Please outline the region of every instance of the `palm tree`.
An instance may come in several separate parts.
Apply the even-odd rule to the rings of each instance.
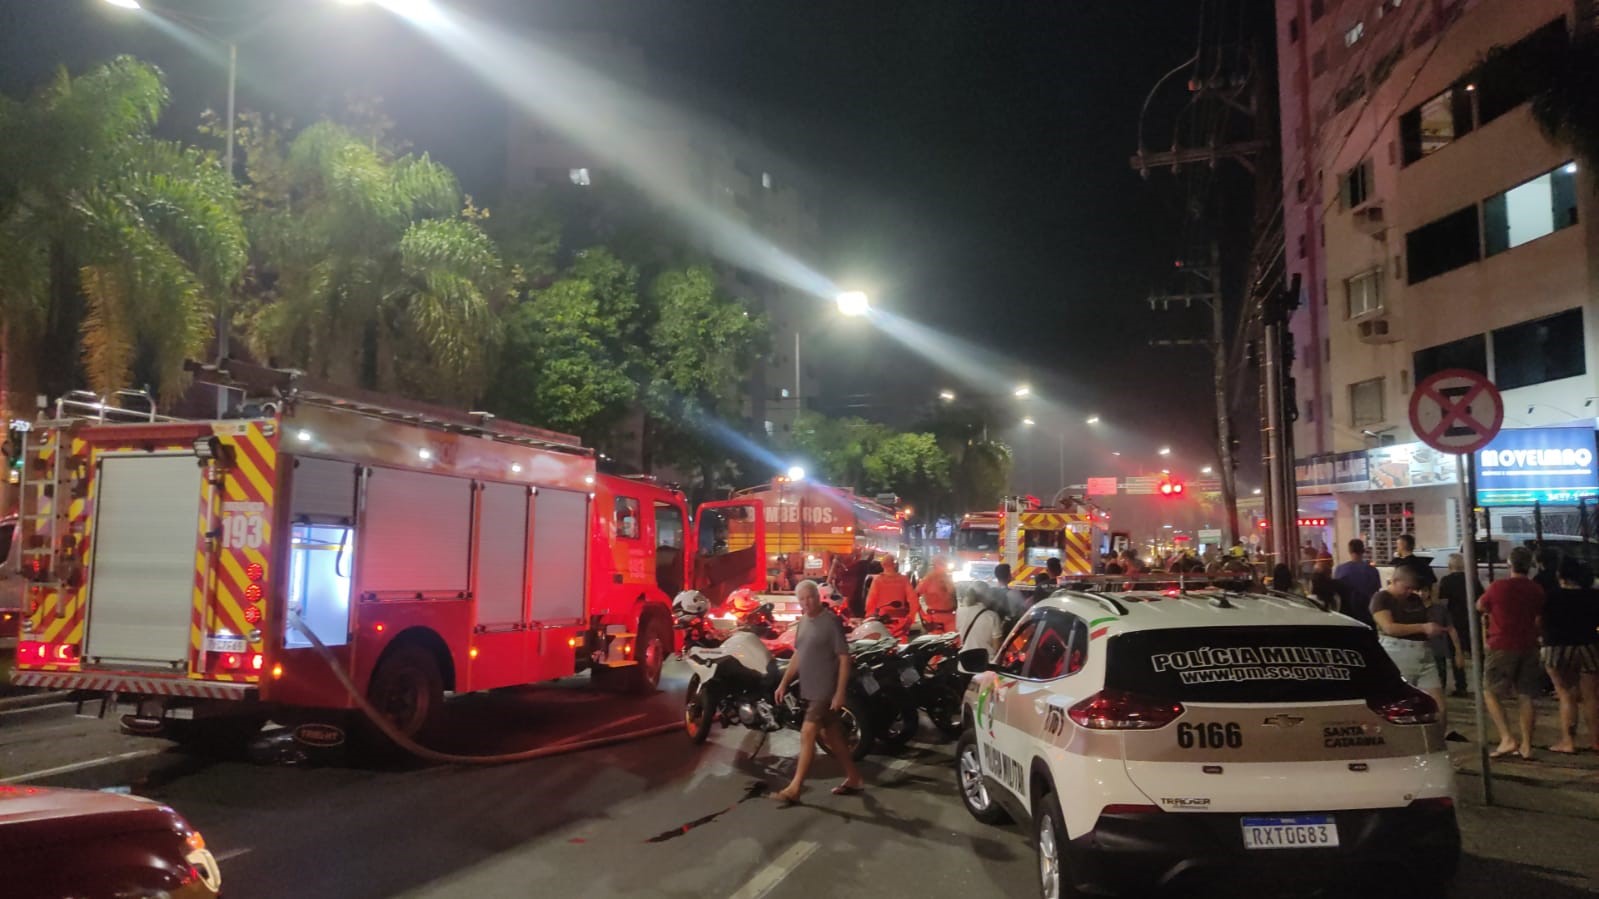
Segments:
[[[272,361],[302,367],[321,377],[443,401],[464,401],[480,395],[501,336],[497,309],[511,285],[495,245],[467,210],[453,173],[424,155],[394,158],[378,145],[333,122],[319,122],[297,135],[279,161],[252,160],[251,173],[276,165],[283,193],[263,198],[247,220],[260,257],[260,279],[272,287],[247,320],[247,340],[253,352]]]
[[[128,385],[133,376],[152,382],[162,396],[171,399],[185,387],[184,360],[205,348],[216,302],[236,283],[245,262],[245,238],[230,179],[211,154],[151,136],[168,97],[159,71],[129,57],[120,57],[75,78],[63,71],[25,102],[0,97],[0,324],[4,324],[5,394],[19,413],[34,391],[55,394],[87,385],[103,393]]]

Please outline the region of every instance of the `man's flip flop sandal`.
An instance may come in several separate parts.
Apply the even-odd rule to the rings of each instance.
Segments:
[[[844,796],[850,796],[862,794],[864,791],[864,787],[840,785],[833,788],[831,791],[833,795]]]

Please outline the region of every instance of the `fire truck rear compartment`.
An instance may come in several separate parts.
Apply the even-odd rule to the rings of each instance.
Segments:
[[[139,455],[107,455],[100,460],[93,527],[93,563],[90,568],[85,656],[90,667],[151,667],[172,671],[184,671],[189,656],[196,566],[196,540],[173,539],[172,535],[197,535],[203,470],[193,453]]]

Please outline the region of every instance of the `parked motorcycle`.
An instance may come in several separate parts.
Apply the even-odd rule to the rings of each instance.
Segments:
[[[769,732],[785,729],[800,730],[805,714],[794,689],[787,692],[780,704],[773,697],[786,664],[780,663],[761,638],[747,629],[738,629],[717,648],[696,647],[686,653],[692,673],[685,696],[684,715],[685,729],[693,743],[704,743],[717,720],[727,727],[738,725]],[[874,741],[872,711],[860,676],[856,675],[847,688],[845,704],[839,719],[850,754],[860,760],[871,751]]]
[[[920,678],[911,661],[899,653],[899,644],[890,637],[881,639],[854,640],[850,644],[853,661],[853,676],[866,696],[872,721],[877,725],[874,735],[879,743],[891,750],[897,750],[914,738],[919,726],[919,713],[911,690]]]
[[[959,640],[955,633],[927,634],[913,639],[900,650],[901,654],[918,673],[918,679],[909,689],[914,703],[946,738],[958,737],[962,729],[961,715],[964,692],[972,676],[961,671],[958,664]]]

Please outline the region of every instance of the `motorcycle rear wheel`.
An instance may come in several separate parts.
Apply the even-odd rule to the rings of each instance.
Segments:
[[[920,711],[913,701],[907,700],[895,708],[889,709],[886,716],[889,719],[883,722],[882,729],[877,735],[877,742],[889,750],[896,750],[905,747],[916,735],[920,726]]]
[[[940,690],[924,707],[929,719],[940,733],[947,739],[955,739],[959,737],[963,729],[962,717],[962,694],[952,689]]]
[[[852,693],[846,697],[844,708],[838,714],[840,726],[852,758],[857,761],[863,760],[873,749],[875,742],[875,733],[869,707],[864,698]],[[824,752],[829,752],[825,741],[819,741]]]

